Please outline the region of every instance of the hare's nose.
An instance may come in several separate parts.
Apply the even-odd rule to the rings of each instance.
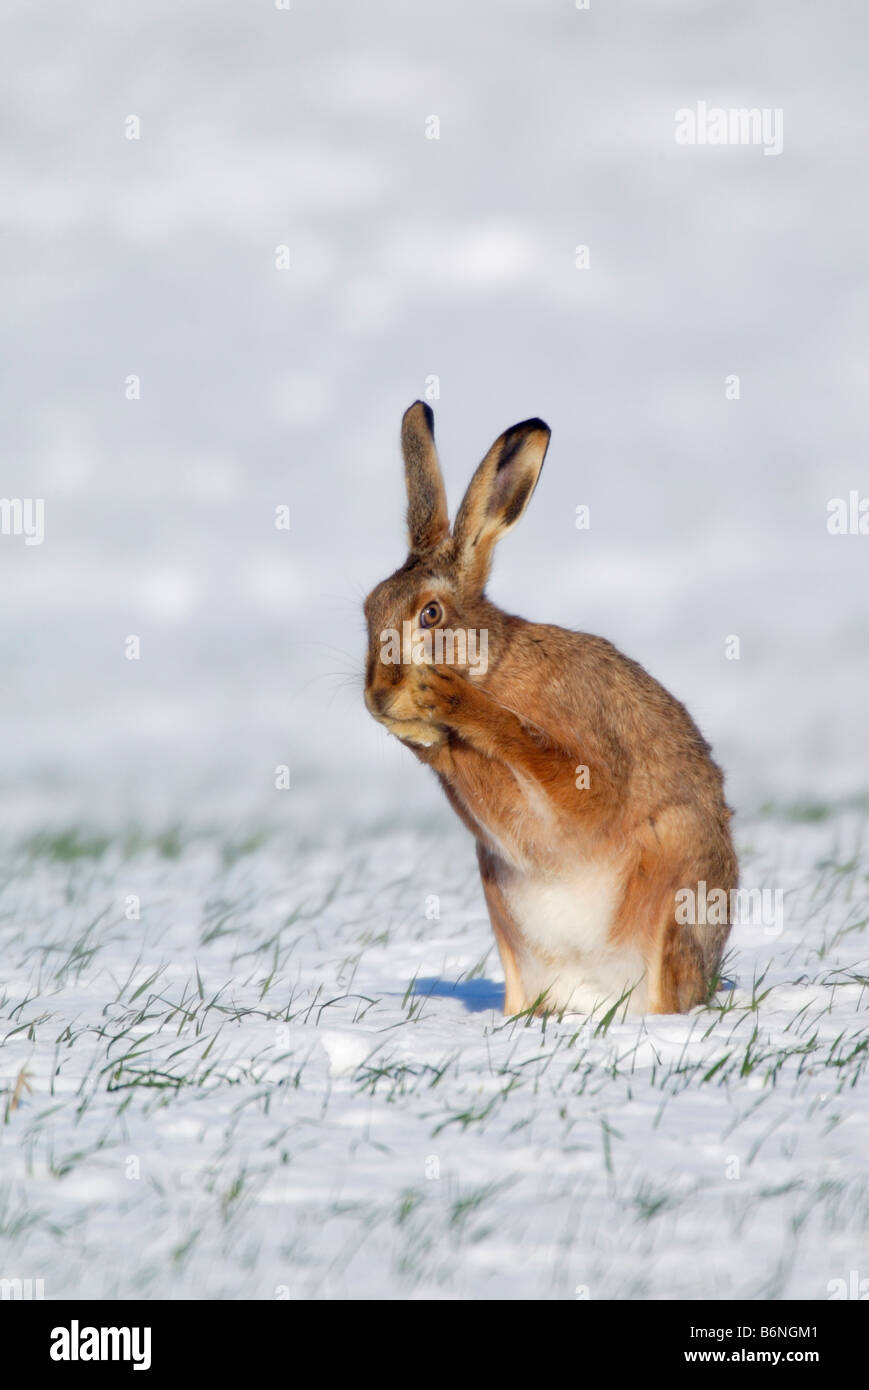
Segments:
[[[387,689],[381,688],[371,692],[370,696],[371,702],[375,707],[378,713],[385,713],[389,701],[391,692]]]

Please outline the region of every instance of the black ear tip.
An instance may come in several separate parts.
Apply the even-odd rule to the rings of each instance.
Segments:
[[[417,400],[406,410],[403,419],[403,424],[405,424],[416,414],[421,410],[423,414],[429,433],[434,436],[434,415],[432,409],[425,401]]]
[[[550,427],[540,417],[535,417],[521,422],[513,428],[524,433],[542,432],[550,436],[551,432]]]
[[[505,432],[499,459],[497,463],[497,472],[510,465],[522,448],[529,435],[540,434],[545,435],[544,454],[548,446],[551,432],[545,422],[536,417],[531,419],[518,423]]]

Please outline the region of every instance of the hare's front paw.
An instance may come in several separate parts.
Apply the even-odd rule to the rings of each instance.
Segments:
[[[428,666],[420,676],[416,689],[415,702],[422,716],[437,724],[449,724],[455,722],[466,696],[467,682],[453,668]]]

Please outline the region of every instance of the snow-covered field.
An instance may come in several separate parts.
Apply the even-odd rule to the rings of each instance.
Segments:
[[[0,1212],[5,1277],[43,1277],[46,1295],[117,1297],[828,1298],[830,1285],[868,1267],[869,1052],[869,860],[859,818],[845,813],[808,822],[775,815],[741,827],[745,864],[787,892],[783,934],[736,930],[726,989],[715,1006],[682,1018],[504,1020],[499,973],[468,842],[447,823],[358,825],[352,835],[299,834],[292,842],[276,822],[229,829],[205,820],[157,832],[91,837],[85,830],[34,836],[2,857],[3,1197]],[[431,874],[432,838],[448,867]]]
[[[255,5],[228,0],[55,7],[50,19],[20,0],[4,22],[0,179],[4,194],[3,497],[45,499],[44,543],[0,533],[0,729],[0,1279],[42,1279],[48,1297],[825,1298],[869,1280],[869,723],[868,536],[829,534],[829,501],[866,495],[865,62],[869,23],[862,11],[772,0],[764,6],[526,2]],[[554,438],[532,507],[498,554],[491,593],[511,610],[607,635],[687,702],[726,770],[745,885],[785,896],[782,929],[736,928],[717,1005],[679,1018],[509,1020],[471,843],[424,770],[370,721],[361,703],[362,596],[403,559],[398,420],[412,399],[436,388],[437,433],[452,498],[500,430],[533,414],[548,419]],[[783,152],[677,146],[673,112],[698,101],[784,110]]]

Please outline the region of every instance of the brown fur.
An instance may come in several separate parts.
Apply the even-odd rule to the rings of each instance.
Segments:
[[[409,502],[410,555],[403,566],[373,591],[364,605],[370,631],[365,700],[371,713],[435,770],[452,805],[477,839],[483,886],[506,977],[505,1010],[513,1013],[534,1003],[522,986],[521,963],[531,951],[511,913],[504,889],[510,872],[531,874],[537,882],[558,881],[574,862],[615,865],[622,890],[609,930],[612,943],[636,945],[645,963],[650,1011],[681,1012],[704,1000],[714,985],[729,927],[677,923],[675,893],[704,879],[708,890],[735,888],[738,876],[720,770],[689,714],[656,680],[602,638],[523,620],[499,610],[483,593],[495,542],[519,519],[536,485],[548,442],[548,428],[538,419],[513,427],[496,441],[474,475],[450,535],[430,410],[418,402],[405,415],[402,434]],[[380,658],[380,633],[417,617],[435,599],[446,611],[441,626],[488,631],[488,669],[483,676],[457,666],[385,665]],[[575,777],[579,764],[590,768],[590,788],[578,792]],[[560,960],[541,956],[536,955],[556,977]]]

